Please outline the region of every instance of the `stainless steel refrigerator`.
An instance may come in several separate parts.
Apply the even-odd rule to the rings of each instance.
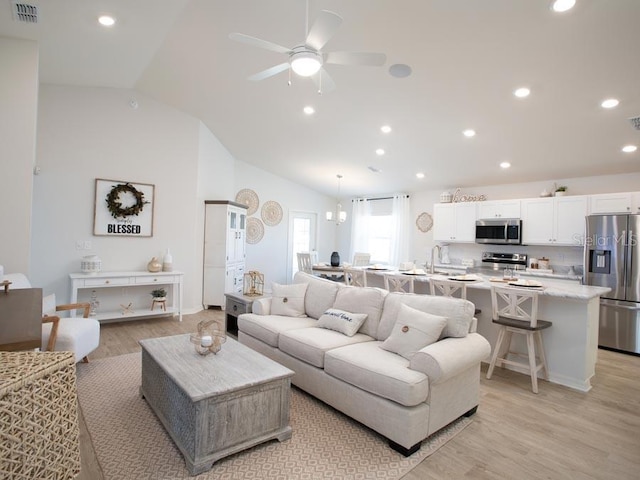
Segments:
[[[640,215],[623,215],[593,215],[587,217],[584,257],[584,283],[588,285],[611,287],[611,291],[601,297],[600,311],[599,346],[640,355]]]

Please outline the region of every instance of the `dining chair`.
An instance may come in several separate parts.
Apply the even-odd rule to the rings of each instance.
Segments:
[[[400,274],[384,274],[384,283],[385,289],[391,292],[397,292],[414,293],[414,277]]]
[[[359,287],[367,287],[367,280],[366,271],[359,268],[354,268],[348,267],[344,269],[344,279],[346,285],[351,285]]]
[[[442,278],[431,277],[429,280],[430,286],[430,294],[434,296],[442,296],[466,299],[466,283]]]
[[[432,277],[429,279],[430,287],[430,294],[434,296],[441,296],[465,299],[467,299],[467,286],[466,282],[447,279],[443,278]],[[481,314],[481,309],[475,308],[474,306],[474,316]]]
[[[371,256],[369,253],[365,253],[357,252],[355,254],[354,252],[353,265],[354,267],[365,266],[369,265]]]
[[[297,255],[298,266],[298,270],[306,273],[313,274],[312,270],[311,255],[309,252],[298,252]]]
[[[491,286],[492,316],[492,321],[499,326],[499,331],[486,378],[491,379],[495,366],[510,365],[523,368],[530,373],[533,393],[538,393],[538,371],[542,370],[544,379],[548,380],[548,369],[543,345],[542,330],[551,327],[552,323],[548,321],[538,319],[538,303],[539,291],[510,287]],[[526,337],[528,364],[508,359],[509,355],[516,357],[525,357],[525,355],[510,351],[513,333]],[[504,343],[505,353],[500,354]],[[538,346],[538,351],[536,357],[536,342]]]

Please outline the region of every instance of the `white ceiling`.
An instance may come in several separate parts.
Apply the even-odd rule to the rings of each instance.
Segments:
[[[0,35],[40,41],[40,74],[42,83],[133,88],[200,118],[238,160],[244,161],[324,193],[334,195],[337,188],[336,174],[343,174],[342,193],[350,195],[391,193],[543,180],[553,182],[564,178],[640,171],[640,150],[628,155],[619,151],[624,144],[640,145],[640,131],[633,129],[627,118],[640,116],[640,0],[577,0],[577,7],[563,15],[551,12],[549,0],[310,0],[310,19],[321,9],[337,12],[345,21],[323,50],[384,52],[388,58],[384,67],[326,66],[338,89],[320,96],[310,80],[295,77],[289,87],[287,72],[260,82],[249,82],[246,77],[287,60],[284,55],[231,41],[227,35],[236,31],[289,47],[300,44],[305,36],[305,0],[33,0],[41,12],[38,25],[13,22],[9,1],[0,0]],[[410,64],[414,74],[402,79],[390,76],[388,66],[398,63]],[[99,13],[112,13],[119,22],[108,31],[94,23]],[[528,99],[516,99],[511,91],[524,84],[533,90]],[[613,110],[602,110],[599,103],[607,97],[617,97],[621,104]],[[314,105],[317,114],[310,117],[302,113],[304,105]],[[467,138],[460,133],[468,127],[477,130],[477,137]],[[394,129],[388,136],[379,131],[383,123]],[[497,164],[509,160],[513,167],[503,171]],[[374,153],[379,146],[388,152],[381,158]],[[419,170],[427,175],[420,181],[414,176]],[[372,173],[367,166],[379,168],[382,173]]]

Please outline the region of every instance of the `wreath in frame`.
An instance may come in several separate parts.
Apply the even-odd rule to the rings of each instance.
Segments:
[[[150,202],[144,200],[144,193],[138,190],[132,185],[129,183],[114,185],[107,195],[106,200],[108,210],[113,218],[126,217],[134,215],[136,216],[142,212],[145,204],[149,204]],[[130,193],[136,200],[135,204],[127,207],[123,207],[119,197],[123,193]]]

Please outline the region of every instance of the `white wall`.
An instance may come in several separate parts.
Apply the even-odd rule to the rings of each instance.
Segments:
[[[272,200],[278,202],[283,210],[283,220],[276,226],[265,226],[265,232],[261,242],[247,246],[246,270],[257,270],[265,275],[265,288],[270,290],[272,282],[281,283],[291,283],[286,274],[289,228],[288,221],[290,211],[315,212],[318,216],[318,229],[319,260],[328,262],[331,252],[335,248],[336,228],[343,228],[325,220],[325,212],[334,208],[335,204],[332,199],[306,188],[243,162],[237,161],[235,165],[236,191],[246,188],[252,189],[257,193],[260,203],[258,210],[252,217],[260,218],[262,205],[267,201]]]
[[[144,270],[152,256],[161,256],[170,247],[174,261],[174,269],[185,272],[184,304],[187,309],[201,309],[201,266],[193,252],[202,250],[202,236],[197,237],[199,199],[197,193],[198,180],[200,124],[198,120],[130,90],[101,88],[83,88],[42,85],[40,91],[38,129],[37,162],[42,171],[35,179],[33,203],[32,261],[31,278],[33,284],[43,287],[46,293],[55,293],[60,299],[69,299],[69,272],[79,272],[81,257],[94,252],[101,257],[104,271]],[[152,237],[140,238],[101,236],[93,236],[94,184],[96,178],[155,184],[154,232]],[[78,239],[92,242],[92,250],[75,250]],[[129,104],[131,98],[136,98],[139,106],[134,110]]]
[[[33,173],[35,158],[36,132],[38,92],[38,48],[36,42],[4,38],[0,38],[0,206],[0,262],[6,273],[24,272],[28,274],[30,270],[29,254],[30,250]]]

